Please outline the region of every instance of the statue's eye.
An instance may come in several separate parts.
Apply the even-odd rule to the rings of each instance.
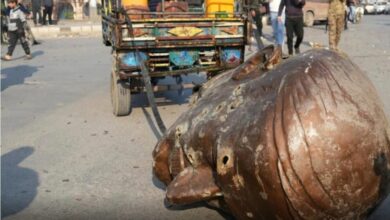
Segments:
[[[229,156],[225,155],[222,159],[222,162],[225,166],[229,160]]]

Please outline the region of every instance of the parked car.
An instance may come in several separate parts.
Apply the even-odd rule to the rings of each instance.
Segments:
[[[384,14],[389,13],[389,4],[388,0],[366,0],[362,2],[364,6],[364,13],[367,14]]]
[[[307,0],[305,5],[303,9],[304,11],[304,24],[307,26],[313,26],[313,24],[317,21],[323,21],[327,20],[329,4],[329,0]]]
[[[387,4],[389,3],[385,1],[379,1],[374,5],[375,7],[375,14],[380,14],[385,13]]]
[[[367,14],[374,14],[376,12],[376,8],[375,8],[374,4],[368,3],[369,4],[365,4],[364,9],[364,13]]]
[[[386,8],[384,12],[386,14],[390,14],[390,1],[388,1],[386,5]]]

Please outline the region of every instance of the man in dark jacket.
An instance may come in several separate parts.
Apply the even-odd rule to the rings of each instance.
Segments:
[[[53,0],[43,0],[43,4],[44,8],[43,13],[43,25],[46,25],[47,23],[46,18],[48,15],[48,19],[50,26],[52,23],[52,16],[53,4]]]
[[[267,8],[266,8],[268,3],[264,0],[258,0],[252,2],[252,7],[251,11],[252,17],[254,21],[258,32],[261,38],[263,35],[263,31],[262,33],[263,25],[262,23],[263,17],[267,12]]]
[[[294,32],[297,38],[294,47],[296,55],[300,53],[299,47],[303,39],[304,33],[303,11],[302,9],[305,4],[305,0],[282,0],[279,7],[278,15],[278,19],[281,23],[282,19],[281,15],[282,15],[284,7],[286,7],[286,12],[285,10],[286,18],[285,22],[287,39],[288,49],[289,55],[292,56],[293,54],[293,42]]]
[[[31,0],[32,6],[32,12],[34,24],[37,25],[38,22],[39,23],[41,23],[42,19],[41,6],[42,8],[42,0]],[[37,22],[37,21],[37,15],[38,13],[39,21]]]

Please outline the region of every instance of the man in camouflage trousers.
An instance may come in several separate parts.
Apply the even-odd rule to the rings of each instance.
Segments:
[[[337,50],[338,50],[338,44],[340,40],[342,30],[343,30],[344,26],[345,12],[345,8],[346,0],[330,0],[328,15],[329,38],[329,45],[330,49]]]

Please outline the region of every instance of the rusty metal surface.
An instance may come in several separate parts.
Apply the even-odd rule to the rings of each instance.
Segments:
[[[167,200],[175,204],[186,204],[203,200],[227,210],[238,219],[333,219],[338,218],[353,219],[362,218],[388,194],[390,133],[389,126],[384,114],[382,105],[373,86],[365,74],[344,55],[329,50],[311,50],[289,60],[269,71],[264,71],[264,54],[254,56],[238,68],[220,75],[206,83],[194,99],[190,109],[177,120],[166,133],[153,152],[154,162],[153,166],[155,175],[167,185]]]

